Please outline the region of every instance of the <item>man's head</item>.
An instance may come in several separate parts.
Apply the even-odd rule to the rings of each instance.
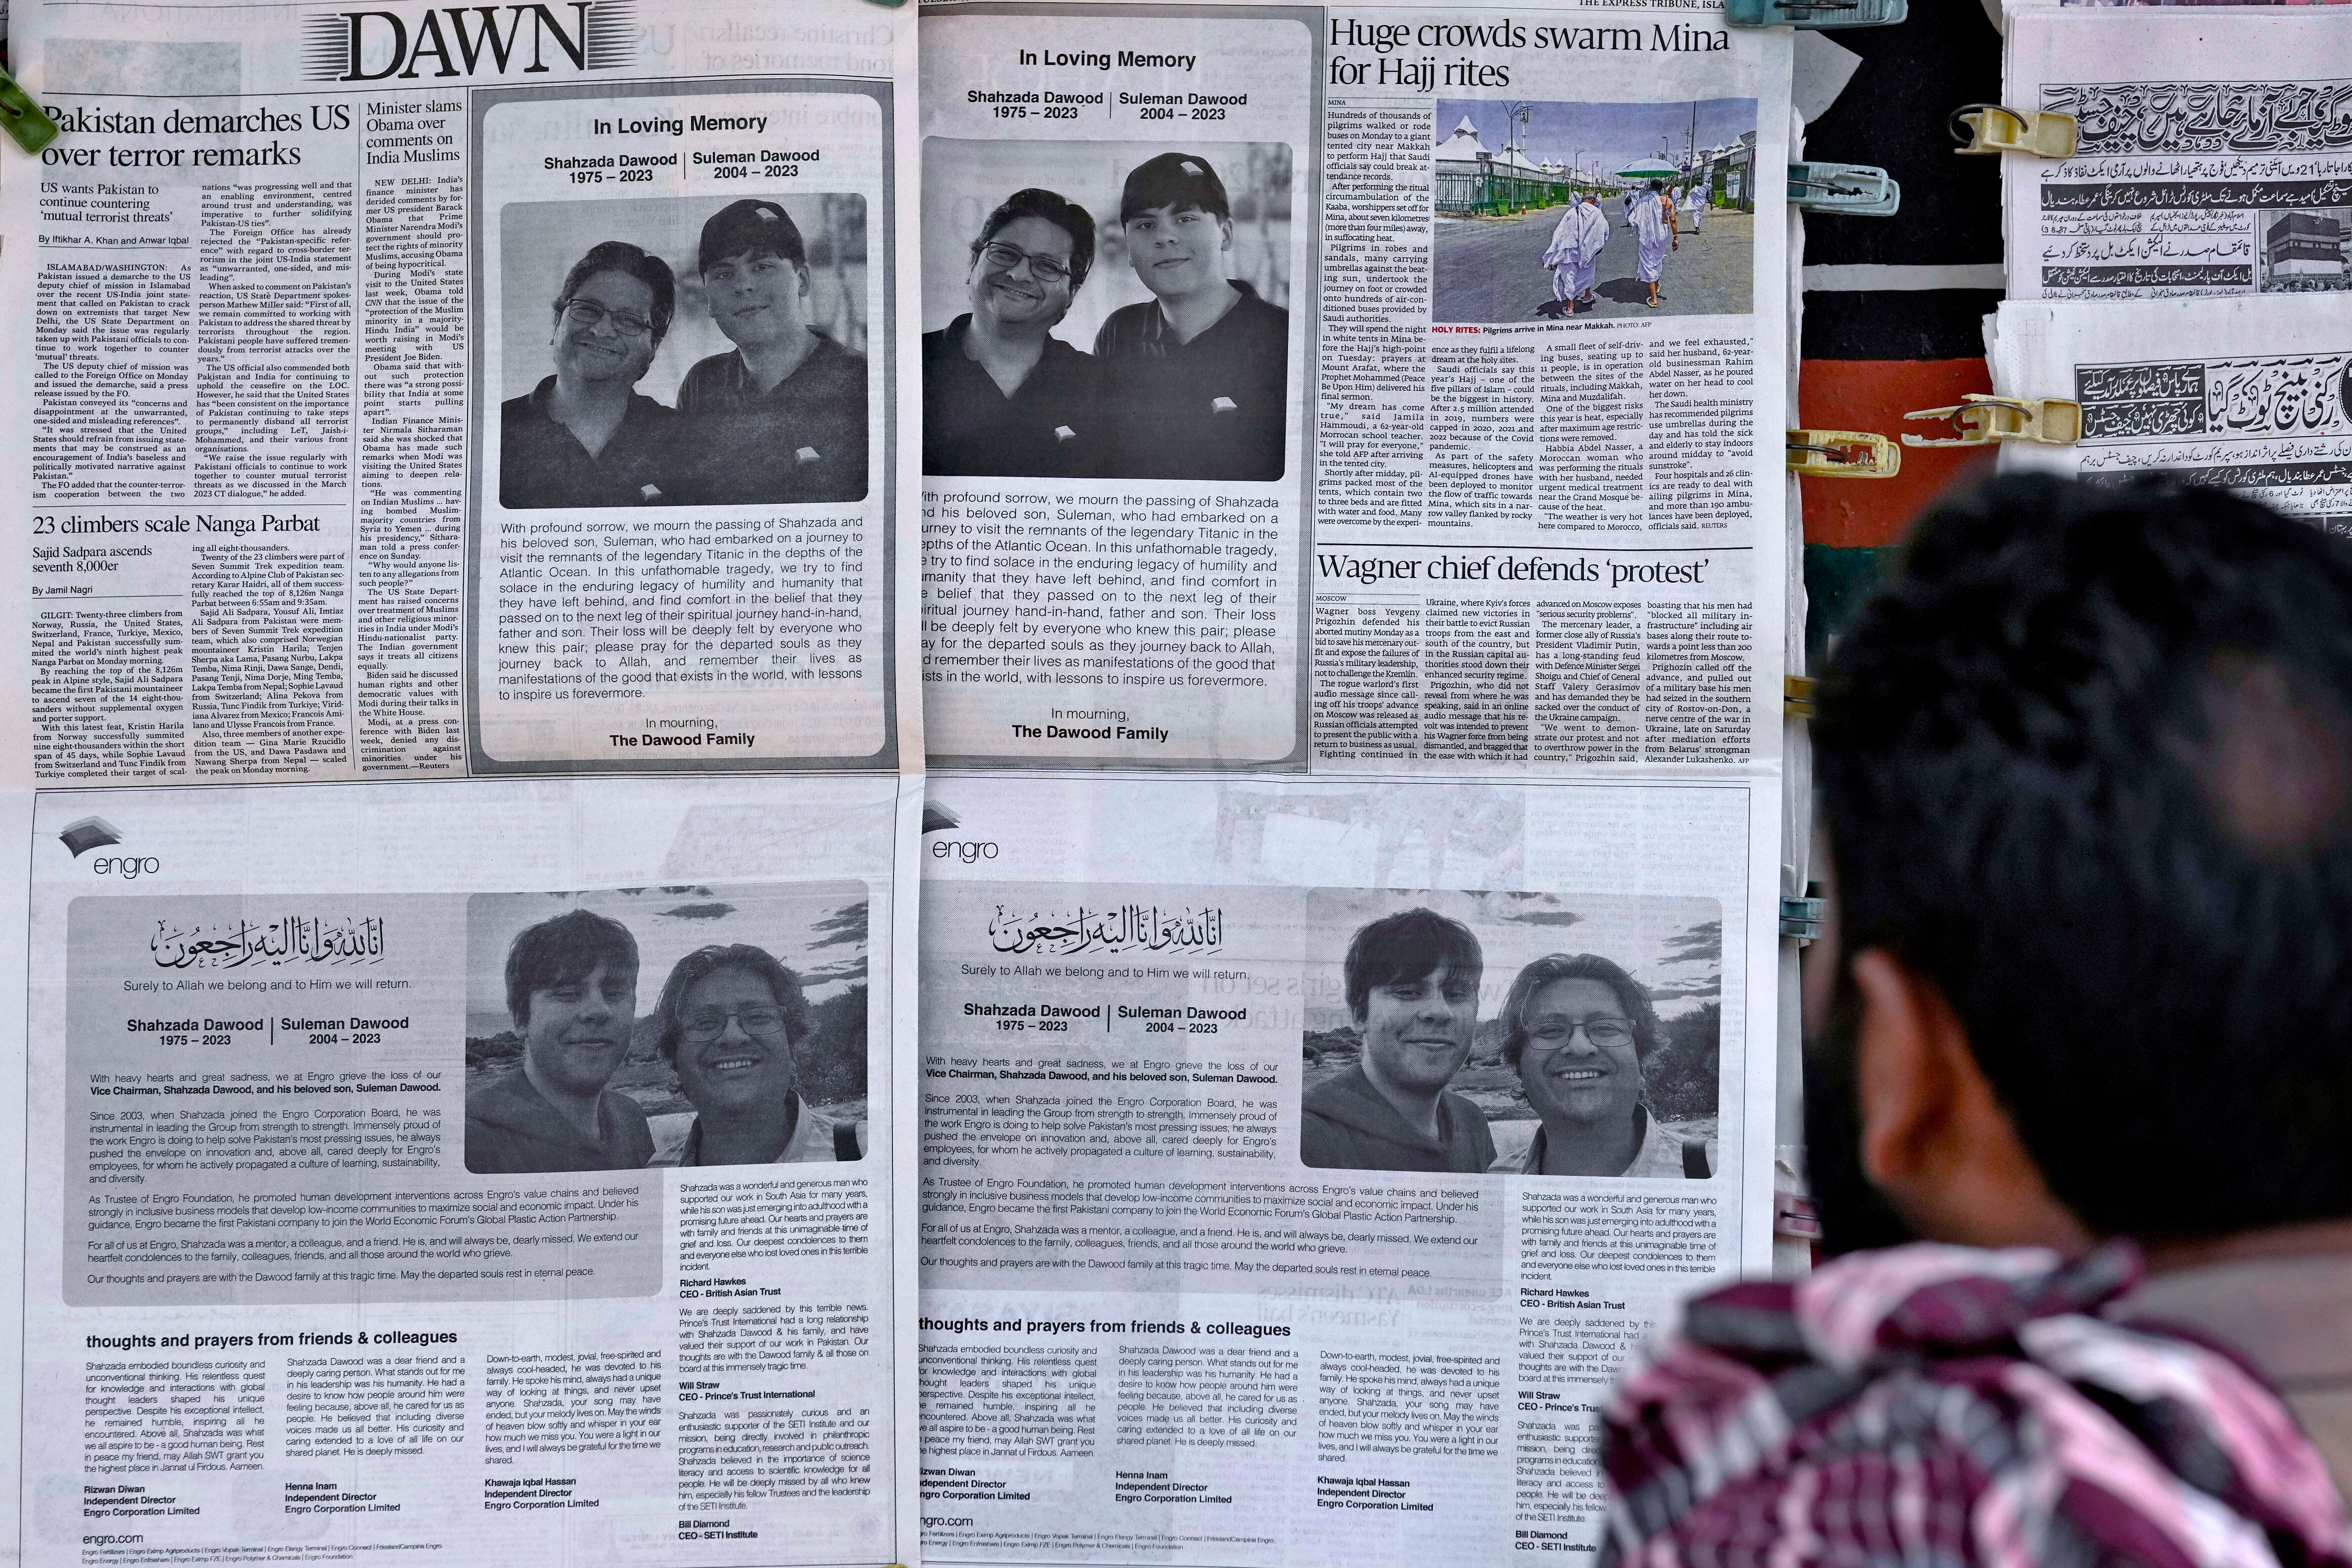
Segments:
[[[2352,552],[2317,530],[2221,491],[2149,484],[2119,489],[2018,477],[1986,484],[1922,522],[1898,574],[1867,604],[1836,646],[1819,693],[1813,759],[1833,871],[1832,935],[1807,955],[1809,1145],[1832,1247],[1874,1244],[1895,1227],[1867,1207],[1849,1161],[1920,1231],[1941,1239],[1997,1242],[2121,1234],[2157,1240],[2209,1237],[2352,1214]]]
[[[1120,211],[1129,264],[1143,285],[1160,299],[1181,299],[1223,281],[1223,254],[1231,247],[1232,211],[1224,186],[1211,163],[1194,154],[1170,153],[1147,160],[1129,174],[1122,190]]]
[[[1344,962],[1345,993],[1350,1017],[1362,1037],[1362,1067],[1375,1082],[1416,1095],[1433,1095],[1454,1078],[1468,1057],[1475,1026],[1484,954],[1475,936],[1464,923],[1417,907],[1366,924],[1354,934]]]
[[[1052,191],[1033,187],[1017,191],[991,214],[971,247],[966,292],[975,313],[1007,324],[1057,323],[1066,314],[1092,266],[1096,248],[1095,225],[1087,212]]]
[[[525,1067],[543,1087],[583,1097],[600,1092],[626,1055],[634,1026],[638,953],[633,936],[621,923],[586,910],[575,910],[525,929],[511,942],[504,969],[507,1001],[516,1029],[523,1036]]]
[[[681,959],[665,984],[658,1005],[659,1049],[677,1068],[682,1093],[704,1114],[781,1115],[797,1079],[794,1046],[806,1028],[807,1005],[796,975],[765,951],[747,944],[705,946]]]
[[[630,243],[610,240],[593,247],[570,270],[553,304],[555,361],[560,374],[580,382],[616,382],[632,386],[643,376],[669,326],[675,311],[676,282],[668,264]]]
[[[1646,1065],[1662,1039],[1659,1020],[1647,993],[1619,965],[1601,954],[1553,954],[1532,961],[1516,976],[1497,1016],[1504,1026],[1504,1059],[1518,1073],[1528,1104],[1541,1116],[1575,1122],[1622,1124],[1642,1100]]]
[[[730,341],[749,348],[787,342],[807,331],[810,278],[802,235],[789,214],[774,201],[745,197],[730,204],[704,224],[699,241],[698,265],[712,320]]]

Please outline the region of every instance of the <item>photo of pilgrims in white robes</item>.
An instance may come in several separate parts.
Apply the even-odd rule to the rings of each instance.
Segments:
[[[1559,222],[1540,263],[1554,273],[1554,306],[1541,312],[1554,316],[1573,314],[1580,303],[1591,307],[1596,305],[1592,298],[1599,258],[1609,238],[1610,226],[1600,209],[1596,196],[1587,192],[1572,202]]]
[[[1660,183],[1653,180],[1647,191],[1633,202],[1630,219],[1638,237],[1637,275],[1649,288],[1648,306],[1655,309],[1658,304],[1658,286],[1673,237],[1668,228],[1667,210]]]

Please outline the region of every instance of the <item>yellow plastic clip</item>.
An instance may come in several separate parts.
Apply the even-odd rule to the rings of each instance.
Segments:
[[[5,131],[26,153],[37,155],[58,138],[59,130],[56,123],[5,70],[0,70],[0,131]]]
[[[1963,154],[1996,154],[2006,152],[2025,153],[2052,160],[2072,157],[2077,147],[2078,125],[2074,117],[2054,112],[2017,110],[1995,103],[1965,104],[1950,115],[1948,128],[1958,145],[1957,152]]]
[[[1810,720],[1815,716],[1815,681],[1812,678],[1788,676],[1784,678],[1783,712],[1785,717]]]
[[[1901,450],[1884,436],[1858,432],[1796,429],[1787,431],[1788,469],[1806,477],[1881,479],[1895,477],[1901,468]]]
[[[2079,440],[2082,430],[2081,404],[2064,399],[2011,399],[1989,394],[1968,394],[1958,405],[1906,413],[1906,420],[1943,420],[1953,432],[1953,437],[1930,438],[1906,433],[1902,437],[1903,445],[1920,447],[1969,447],[2014,440],[2068,446]]]

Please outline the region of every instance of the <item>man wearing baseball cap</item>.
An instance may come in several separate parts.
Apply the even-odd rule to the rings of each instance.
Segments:
[[[679,386],[677,406],[689,420],[688,440],[695,450],[691,476],[676,500],[702,505],[855,501],[867,493],[867,361],[810,325],[810,273],[802,236],[790,215],[774,201],[748,198],[732,202],[704,224],[698,265],[710,317],[736,348],[695,363]]]
[[[1234,226],[1226,190],[1213,166],[1195,154],[1170,153],[1145,161],[1126,177],[1120,208],[1128,262],[1155,300],[1121,308],[1105,320],[1094,348],[1120,432],[1113,472],[1117,477],[1210,480],[1276,480],[1284,473],[1287,405],[1288,312],[1261,299],[1249,283],[1224,275]]]

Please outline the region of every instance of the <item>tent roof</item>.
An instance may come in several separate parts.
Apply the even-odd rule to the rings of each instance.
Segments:
[[[1489,155],[1488,151],[1479,141],[1475,128],[1470,117],[1465,113],[1448,140],[1438,146],[1435,156],[1442,159],[1473,160]]]

